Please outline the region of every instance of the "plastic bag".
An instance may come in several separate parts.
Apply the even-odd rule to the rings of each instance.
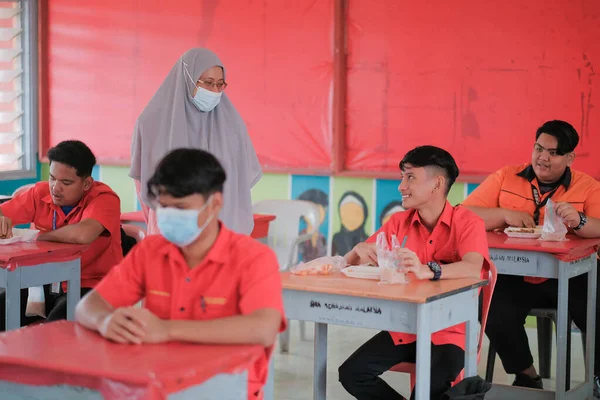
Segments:
[[[40,287],[32,287],[28,288],[28,296],[25,315],[28,317],[38,316],[46,318],[45,299],[45,295],[43,287],[39,286]]]
[[[343,256],[336,256],[332,257],[323,257],[315,259],[306,263],[301,263],[293,267],[291,267],[290,272],[296,275],[325,275],[341,271],[346,265],[346,261]]]
[[[549,199],[545,207],[545,212],[544,223],[542,229],[541,236],[541,240],[552,241],[562,241],[566,240],[567,228],[565,224],[563,219],[555,211],[556,207],[556,203]]]
[[[397,254],[394,250],[401,248],[401,247],[396,235],[391,235],[391,249],[389,245],[384,232],[380,232],[377,237],[376,242],[376,248],[379,270],[380,268],[380,284],[392,284],[407,283],[406,276],[404,269]]]

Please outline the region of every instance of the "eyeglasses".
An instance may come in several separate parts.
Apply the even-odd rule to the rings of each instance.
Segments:
[[[219,92],[225,90],[228,84],[224,81],[219,81],[215,82],[214,80],[204,80],[198,79],[198,81],[197,82],[209,88],[216,88]]]

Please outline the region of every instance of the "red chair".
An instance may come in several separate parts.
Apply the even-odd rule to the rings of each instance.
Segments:
[[[136,242],[139,242],[144,239],[146,235],[146,231],[142,228],[136,225],[129,224],[125,224],[121,226],[127,235],[136,239]]]
[[[479,364],[481,350],[483,342],[488,313],[497,277],[497,271],[495,265],[490,262],[490,266],[488,278],[488,285],[482,288],[483,293],[482,316],[480,333],[477,351],[477,361]],[[416,382],[415,364],[413,363],[404,362],[396,365],[389,370],[396,372],[410,373],[411,391],[414,387]],[[453,385],[461,381],[464,377],[464,369],[453,383]]]

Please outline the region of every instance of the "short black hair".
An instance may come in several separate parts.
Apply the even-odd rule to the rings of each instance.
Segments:
[[[454,159],[449,152],[443,149],[429,145],[417,147],[407,153],[406,154],[399,164],[399,168],[403,171],[406,164],[409,164],[415,167],[431,167],[438,168],[444,171],[447,183],[446,194],[449,192],[459,174],[459,169]]]
[[[91,176],[93,169],[96,164],[96,157],[86,144],[78,140],[68,140],[59,143],[48,151],[48,157],[50,164],[53,162],[58,162],[69,166],[75,169],[77,176],[84,178]]]
[[[536,132],[536,141],[543,132],[556,138],[558,144],[557,147],[557,154],[564,155],[574,151],[578,144],[579,140],[579,136],[573,125],[561,120],[546,121],[541,127],[539,127]]]
[[[298,200],[310,201],[316,204],[320,205],[325,208],[328,206],[328,195],[320,189],[308,189],[298,196]]]
[[[147,183],[148,195],[149,199],[154,199],[161,194],[167,194],[177,198],[181,198],[198,193],[205,198],[216,192],[222,192],[226,178],[225,170],[215,156],[205,150],[186,148],[179,148],[171,151],[160,161],[153,175]]]

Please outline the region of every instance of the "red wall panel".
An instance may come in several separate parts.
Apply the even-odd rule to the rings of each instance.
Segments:
[[[491,8],[490,3],[477,0],[433,0],[425,2],[350,0],[349,5],[349,39],[346,146],[345,165],[351,171],[397,171],[398,162],[405,152],[418,145],[433,144],[449,150],[456,158],[463,175],[485,175],[506,164],[524,162],[530,159],[536,128],[548,119],[564,119],[573,124],[581,136],[575,167],[600,178],[600,163],[596,162],[600,153],[600,120],[594,104],[600,93],[600,77],[594,73],[600,68],[600,2],[593,0],[572,1],[558,0],[506,0]]]
[[[222,59],[227,69],[228,93],[245,120],[261,162],[267,168],[315,168],[325,171],[331,168],[331,123],[333,0],[317,1],[312,0],[260,2],[249,0],[181,0],[169,2],[162,0],[86,0],[52,0],[48,6],[48,137],[46,143],[53,145],[65,139],[78,137],[90,145],[102,163],[129,164],[131,134],[137,117],[180,55],[191,47],[205,46],[215,51]]]

